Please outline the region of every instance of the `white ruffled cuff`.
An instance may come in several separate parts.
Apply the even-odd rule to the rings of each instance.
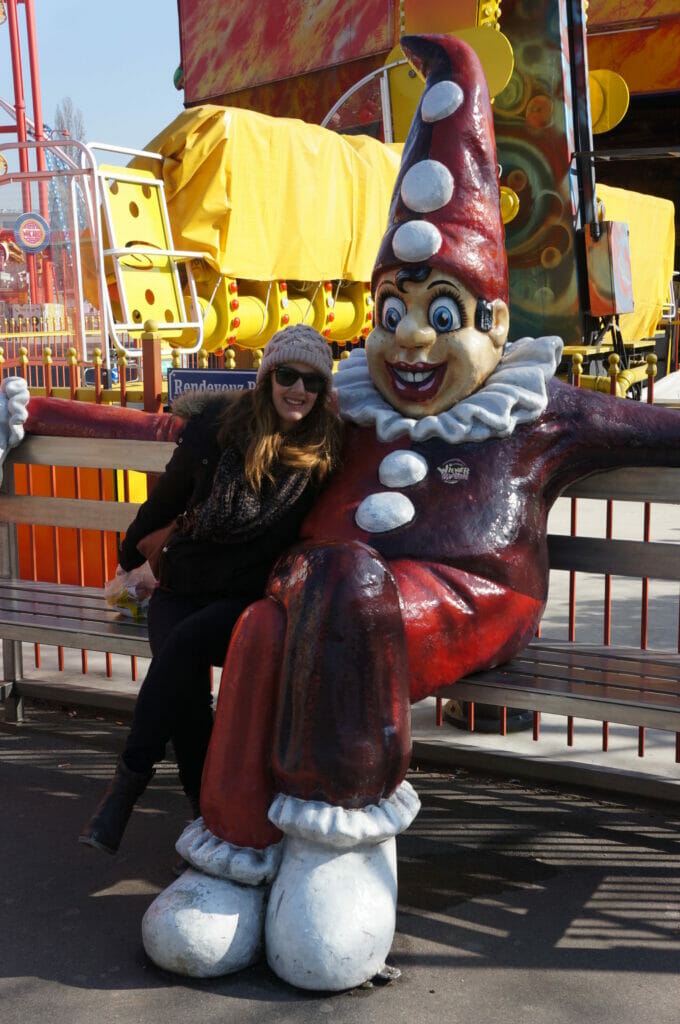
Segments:
[[[21,377],[7,377],[0,383],[0,484],[2,480],[2,467],[10,449],[18,445],[24,437],[24,424],[28,416],[29,391],[25,380]]]
[[[256,886],[272,882],[278,870],[282,852],[280,843],[271,845],[261,850],[236,846],[215,836],[205,825],[203,818],[199,817],[187,826],[176,843],[176,850],[191,866],[208,875],[218,878],[227,879],[245,885]]]
[[[345,849],[360,845],[375,845],[404,831],[412,823],[420,808],[420,801],[413,787],[405,779],[389,798],[381,800],[378,805],[372,805],[359,809],[347,809],[319,801],[307,801],[282,794],[276,796],[268,812],[269,820],[287,835],[339,849]]]

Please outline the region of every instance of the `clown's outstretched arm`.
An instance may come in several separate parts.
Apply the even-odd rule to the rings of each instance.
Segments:
[[[133,409],[60,399],[31,396],[25,428],[27,433],[39,435],[99,438],[118,438],[128,440],[176,441],[186,425],[185,420],[167,413],[149,413]]]
[[[623,467],[680,466],[680,410],[668,409],[576,388],[560,382],[553,382],[551,388],[553,399],[551,407],[556,429],[551,458],[554,465],[546,495],[549,505],[565,486],[579,478],[597,471]]]

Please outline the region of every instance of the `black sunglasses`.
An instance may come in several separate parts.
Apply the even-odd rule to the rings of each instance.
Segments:
[[[305,391],[314,394],[319,394],[326,388],[326,378],[318,374],[302,372],[290,367],[283,365],[275,366],[274,375],[277,383],[283,387],[289,387],[295,384],[298,379],[302,379],[303,384]]]

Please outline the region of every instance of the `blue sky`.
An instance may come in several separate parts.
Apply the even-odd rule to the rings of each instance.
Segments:
[[[83,113],[87,140],[141,148],[183,109],[183,94],[173,86],[173,74],[180,61],[177,0],[35,0],[35,6],[44,121],[53,125],[56,106],[67,95]],[[11,73],[8,25],[0,25],[0,96],[11,103],[14,99]],[[28,115],[32,115],[28,58],[24,50],[24,83]],[[19,4],[19,23],[24,24],[24,6]],[[0,112],[0,123],[7,123],[8,118]]]

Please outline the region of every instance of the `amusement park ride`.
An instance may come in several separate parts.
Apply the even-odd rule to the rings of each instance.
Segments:
[[[672,0],[594,0],[587,6],[576,0],[479,0],[325,0],[312,6],[300,0],[285,5],[237,0],[226,12],[219,0],[178,1],[182,64],[175,78],[188,108],[150,143],[146,154],[48,136],[42,120],[33,0],[4,0],[0,14],[10,38],[15,103],[1,102],[13,122],[0,129],[18,141],[0,145],[0,172],[16,152],[19,168],[0,175],[0,209],[3,185],[21,185],[22,215],[0,231],[0,323],[4,340],[38,332],[33,318],[52,316],[85,366],[98,345],[105,369],[121,354],[128,362],[140,356],[143,326],[153,320],[167,356],[177,365],[196,352],[199,365],[245,369],[256,367],[269,337],[286,325],[305,322],[321,330],[340,359],[366,337],[373,324],[369,272],[382,233],[404,138],[424,85],[397,45],[403,32],[459,33],[479,52],[493,97],[514,338],[551,331],[565,340],[567,362],[578,351],[586,363],[582,385],[610,390],[609,376],[596,376],[610,352],[619,355],[618,393],[638,396],[646,372],[644,356],[656,347],[662,374],[677,367],[677,318],[673,282],[677,151],[680,17]],[[26,115],[18,25],[19,6],[25,10],[34,120]]]

